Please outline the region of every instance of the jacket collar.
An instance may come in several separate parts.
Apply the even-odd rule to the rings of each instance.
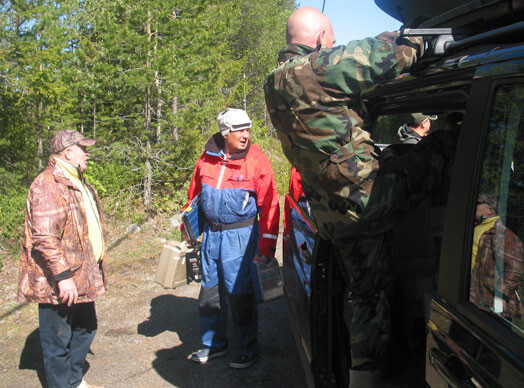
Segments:
[[[298,56],[307,55],[318,50],[316,49],[305,45],[292,43],[294,44],[289,44],[283,47],[280,51],[278,57],[278,62],[281,63],[286,61],[294,57]]]
[[[220,132],[212,136],[207,142],[205,147],[206,153],[216,156],[222,156],[221,150],[224,150],[225,144],[224,139]],[[252,142],[248,142],[248,144],[245,150],[230,155],[229,159],[235,160],[244,159],[249,151]]]
[[[55,158],[51,157],[48,163],[47,168],[50,168],[52,171],[52,173],[56,182],[61,183],[67,186],[76,190],[77,190],[75,186],[73,184],[65,175],[62,169],[54,159]]]
[[[409,139],[414,139],[421,140],[422,138],[419,134],[414,131],[412,127],[407,124],[404,124],[404,125],[400,127],[397,133],[398,136],[401,141],[405,141]]]

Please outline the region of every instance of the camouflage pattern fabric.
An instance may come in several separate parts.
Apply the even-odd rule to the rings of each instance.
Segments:
[[[378,155],[369,133],[362,128],[364,123],[359,97],[360,92],[383,80],[397,76],[411,65],[423,49],[422,40],[403,41],[406,45],[396,45],[397,33],[385,33],[376,38],[370,38],[329,49],[322,48],[314,49],[303,45],[291,44],[283,48],[279,55],[280,66],[267,77],[264,87],[266,103],[286,156],[299,172],[304,182],[304,190],[309,197],[323,237],[334,240],[333,230],[327,226],[333,223],[333,216],[344,224],[356,220],[367,205],[378,167]]]
[[[388,256],[388,247],[387,243],[388,231],[421,203],[426,196],[441,184],[444,173],[450,170],[456,142],[452,133],[444,131],[440,131],[424,138],[418,145],[400,145],[387,147],[381,156],[380,163],[368,204],[356,222],[343,224],[328,224],[332,231],[340,230],[337,235],[338,258],[344,270],[353,312],[352,320],[350,324],[350,334],[352,361],[353,368],[369,368],[374,369],[384,353],[391,334],[389,297],[393,279]]]
[[[455,136],[447,131],[436,132],[416,145],[389,150],[381,156],[364,124],[365,112],[359,98],[361,91],[383,80],[394,78],[409,68],[423,51],[422,38],[399,39],[397,33],[385,33],[375,38],[370,38],[329,49],[321,47],[316,49],[298,44],[284,46],[279,55],[279,66],[267,77],[264,86],[267,107],[286,156],[302,177],[304,191],[310,202],[321,236],[335,244],[343,267],[353,307],[353,316],[350,328],[352,351],[352,368],[362,369],[375,368],[385,350],[390,333],[390,315],[387,300],[387,286],[390,274],[382,242],[384,234],[441,182],[443,173],[448,168],[454,153]]]
[[[376,369],[385,350],[391,334],[391,314],[388,296],[393,284],[393,280],[390,269],[390,261],[385,259],[387,250],[384,235],[374,238],[353,240],[337,248],[338,257],[343,259],[340,264],[345,270],[344,275],[349,275],[348,299],[352,308],[351,321],[349,325],[350,331],[351,359],[352,369]]]
[[[95,302],[107,289],[106,256],[98,263],[89,237],[85,205],[81,192],[65,175],[55,159],[51,157],[48,165],[34,180],[27,195],[23,242],[19,268],[18,302],[29,301],[48,304],[60,304],[58,299],[59,291],[58,284],[59,278],[65,274],[72,276],[78,291],[78,303]],[[88,185],[95,199],[103,233],[105,237],[105,225],[97,192],[93,186]]]
[[[482,309],[488,311],[492,310],[494,295],[500,296],[503,301],[502,316],[509,318],[518,318],[524,314],[524,303],[520,288],[524,278],[524,265],[523,258],[524,250],[522,241],[498,219],[494,226],[482,234],[479,244],[475,264],[472,269],[470,281],[470,293],[469,300]],[[497,262],[501,263],[502,271],[497,271]]]

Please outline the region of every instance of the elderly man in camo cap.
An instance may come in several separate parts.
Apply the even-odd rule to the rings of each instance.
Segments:
[[[97,328],[97,321],[94,301],[106,291],[104,221],[96,190],[85,181],[82,174],[86,170],[89,157],[88,147],[95,144],[95,140],[86,138],[77,131],[65,130],[59,132],[52,138],[50,147],[51,155],[48,166],[35,178],[28,192],[20,270],[18,295],[19,301],[29,301],[38,303],[40,336],[47,383],[52,388],[79,388],[95,387],[83,381],[83,367]]]

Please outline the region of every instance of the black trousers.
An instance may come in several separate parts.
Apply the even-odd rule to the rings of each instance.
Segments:
[[[65,305],[39,304],[39,327],[42,350],[47,383],[50,388],[75,388],[82,382],[85,359],[96,333],[97,321],[94,302],[75,304],[69,307]]]

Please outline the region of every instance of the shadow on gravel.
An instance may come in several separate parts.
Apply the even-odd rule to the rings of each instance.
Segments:
[[[138,334],[148,337],[154,337],[166,331],[176,332],[181,343],[172,348],[158,350],[156,353],[156,358],[153,362],[153,367],[163,379],[179,388],[194,386],[192,379],[195,377],[187,375],[194,372],[189,364],[188,355],[197,348],[200,343],[198,327],[198,318],[197,303],[194,298],[179,297],[169,294],[165,294],[157,297],[151,300],[150,317],[145,321],[139,324],[137,330]]]
[[[41,348],[40,340],[39,329],[35,329],[27,338],[24,345],[20,358],[19,369],[22,370],[35,370],[38,376],[40,382],[43,388],[47,388]]]

